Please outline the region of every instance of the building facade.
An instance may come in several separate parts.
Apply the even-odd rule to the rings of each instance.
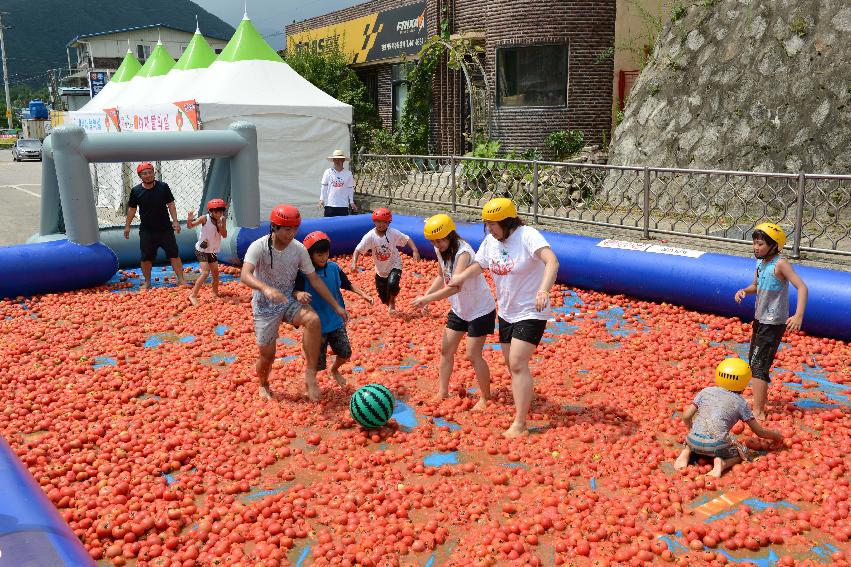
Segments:
[[[483,0],[374,0],[287,26],[288,50],[312,46],[320,49],[334,41],[342,45],[345,52],[352,53],[352,63],[376,103],[384,126],[390,129],[398,119],[407,91],[404,60],[414,58],[425,39],[444,28],[453,36],[470,37],[482,47],[480,61],[484,74],[473,71],[468,78],[441,65],[433,77],[432,152],[460,154],[470,149],[470,107],[467,80],[485,84],[491,138],[500,140],[503,150],[545,149],[545,137],[555,130],[582,129],[587,142],[598,142],[608,137],[612,122],[613,58],[604,56],[614,43],[616,0]]]
[[[174,59],[178,59],[194,35],[194,30],[186,30],[160,24],[152,24],[144,26],[77,36],[67,44],[69,70],[72,68],[72,60],[76,61],[76,69],[83,73],[92,70],[102,70],[113,71],[117,69],[129,49],[140,62],[144,63],[159,40]],[[225,47],[229,39],[204,35],[209,45],[218,53]]]

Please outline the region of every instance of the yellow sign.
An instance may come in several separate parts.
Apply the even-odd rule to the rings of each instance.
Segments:
[[[425,3],[421,2],[390,10],[373,13],[363,17],[305,31],[288,36],[288,50],[314,49],[320,51],[338,46],[341,52],[350,58],[351,63],[360,63],[417,54],[424,43],[427,36],[425,17]]]
[[[5,114],[6,118],[11,118],[12,114],[13,113],[9,110],[6,110]]]

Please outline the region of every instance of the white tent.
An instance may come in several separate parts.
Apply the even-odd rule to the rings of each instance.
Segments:
[[[203,129],[224,129],[234,121],[243,120],[253,123],[257,128],[260,174],[261,216],[265,217],[275,204],[286,202],[300,207],[304,216],[319,215],[318,203],[321,175],[330,164],[326,158],[337,148],[349,153],[352,107],[335,99],[314,86],[290,68],[262,38],[246,16],[239,25],[233,37],[214,63],[207,68],[174,69],[153,89],[145,89],[144,103],[152,105],[194,99],[198,104]],[[117,102],[119,107],[126,103],[120,98]]]
[[[118,99],[127,87],[134,76],[138,73],[142,66],[128,48],[128,50],[120,66],[100,92],[80,109],[79,112],[88,113],[100,112],[105,108],[109,108],[113,106],[113,102]]]

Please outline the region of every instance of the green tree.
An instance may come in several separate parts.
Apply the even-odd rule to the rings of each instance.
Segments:
[[[10,95],[13,119],[13,127],[17,128],[21,128],[20,113],[21,110],[28,107],[30,101],[34,99],[39,99],[43,101],[47,104],[49,100],[49,93],[46,87],[37,89],[26,83],[19,83],[10,86]],[[7,124],[6,115],[6,103],[5,94],[0,86],[0,128],[6,128]]]
[[[303,77],[323,91],[337,99],[353,106],[353,121],[354,151],[363,146],[370,147],[372,130],[379,126],[378,114],[374,104],[369,99],[365,85],[350,66],[349,59],[338,46],[320,50],[313,48],[286,51],[282,56],[287,64]]]

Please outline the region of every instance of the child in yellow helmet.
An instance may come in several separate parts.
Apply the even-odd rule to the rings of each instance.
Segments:
[[[487,336],[495,332],[496,305],[484,276],[480,274],[460,287],[447,286],[454,274],[463,272],[474,260],[475,253],[470,245],[457,234],[455,222],[447,214],[439,214],[429,218],[424,225],[424,235],[433,244],[438,261],[439,272],[426,293],[414,299],[411,304],[422,309],[430,302],[448,298],[451,307],[443,334],[439,370],[439,389],[438,398],[446,398],[449,394],[449,383],[454,364],[454,356],[462,338],[467,334],[466,353],[475,371],[480,399],[473,410],[484,409],[490,397],[490,374],[488,366],[482,355],[482,350]]]
[[[758,261],[753,281],[745,288],[738,290],[734,298],[738,304],[749,294],[756,294],[755,316],[748,360],[755,380],[752,384],[754,411],[758,419],[765,419],[765,410],[771,367],[785,330],[795,331],[800,329],[808,298],[808,288],[787,260],[779,256],[786,242],[786,235],[778,225],[771,223],[761,223],[755,227],[752,237],[754,254]],[[789,282],[797,289],[798,296],[795,314],[789,317]]]
[[[684,448],[674,463],[674,468],[680,470],[687,466],[692,453],[713,458],[713,469],[707,474],[717,478],[728,468],[741,461],[744,456],[742,447],[730,437],[730,430],[741,419],[757,436],[776,441],[782,441],[783,437],[778,431],[764,428],[754,416],[741,394],[751,380],[751,370],[746,362],[737,358],[727,358],[716,367],[715,380],[716,385],[705,388],[698,393],[693,402],[684,410],[683,420],[689,429]]]
[[[523,224],[512,201],[506,198],[495,198],[483,207],[482,215],[488,235],[484,239],[471,264],[463,273],[454,275],[448,286],[459,287],[468,279],[479,276],[485,268],[490,270],[497,293],[500,347],[506,365],[511,371],[515,410],[514,423],[502,434],[509,438],[518,437],[528,432],[526,421],[534,394],[534,389],[529,362],[544,333],[550,314],[545,310],[549,304],[549,293],[556,279],[559,263],[549,244],[538,230]]]

